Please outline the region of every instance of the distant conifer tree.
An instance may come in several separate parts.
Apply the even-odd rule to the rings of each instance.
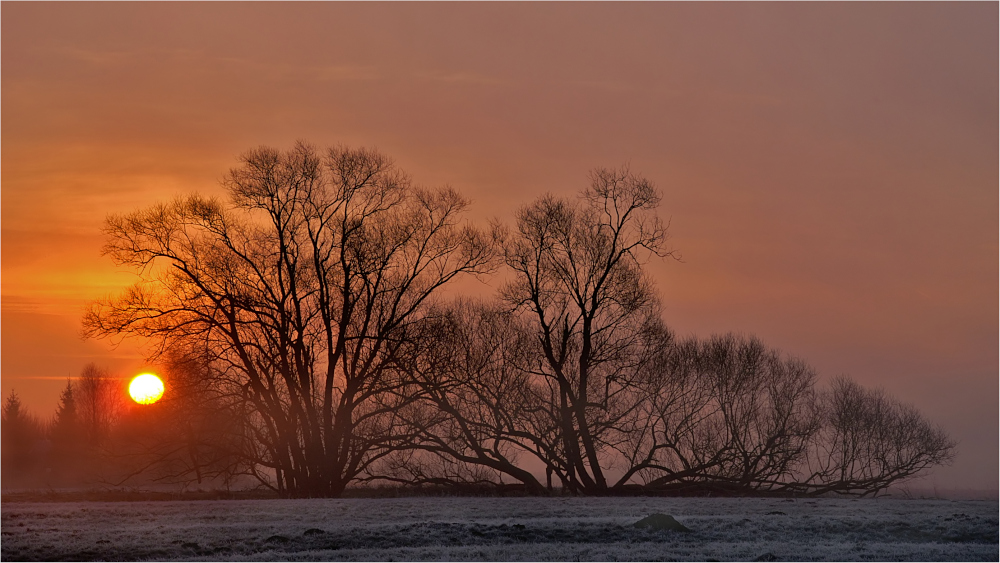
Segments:
[[[42,430],[38,420],[27,412],[16,392],[12,390],[4,402],[2,409],[2,435],[0,439],[2,443],[2,474],[5,484],[18,481],[29,474],[31,467],[36,463],[37,442],[44,441]]]
[[[51,470],[53,476],[57,481],[64,482],[71,480],[84,463],[86,438],[82,427],[72,383],[69,379],[61,394],[55,416],[48,431],[51,442],[51,448],[48,458],[48,466]]]
[[[18,420],[21,414],[21,409],[22,405],[20,400],[15,391],[13,389],[7,398],[2,409],[2,420],[5,427],[6,427],[7,423]]]
[[[52,438],[54,441],[76,430],[79,424],[79,422],[73,387],[71,380],[67,380],[66,386],[61,394],[52,429]]]

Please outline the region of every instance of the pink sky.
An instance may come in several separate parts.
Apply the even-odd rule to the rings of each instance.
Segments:
[[[471,217],[509,220],[516,208],[543,193],[571,194],[584,186],[589,168],[630,163],[665,193],[661,210],[684,262],[653,263],[668,322],[681,335],[741,330],[813,364],[824,377],[846,374],[914,404],[961,442],[954,466],[937,470],[926,483],[951,488],[998,488],[998,5],[994,3],[719,3],[283,4],[257,3],[6,3],[2,4],[2,384],[4,396],[14,388],[35,412],[48,417],[66,380],[92,360],[130,376],[143,362],[137,347],[79,340],[80,308],[133,279],[100,255],[102,222],[108,213],[131,210],[185,192],[219,193],[218,181],[240,152],[260,144],[288,147],[295,139],[379,147],[424,185],[450,184],[474,200]]]

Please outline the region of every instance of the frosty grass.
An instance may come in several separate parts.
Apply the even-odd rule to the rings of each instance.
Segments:
[[[5,502],[2,507],[1,560],[341,560],[345,561],[454,560],[558,560],[802,561],[813,560],[860,561],[997,561],[1000,557],[998,546],[998,502],[888,499],[600,498],[426,498],[49,503],[41,502]],[[690,529],[689,533],[636,528],[631,524],[654,513],[669,514]]]

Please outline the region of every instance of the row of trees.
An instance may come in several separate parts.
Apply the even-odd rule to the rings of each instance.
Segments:
[[[101,452],[107,445],[126,409],[119,383],[96,365],[88,364],[75,382],[69,381],[61,394],[56,412],[50,420],[44,422],[26,410],[14,390],[4,400],[2,411],[3,478],[6,485],[16,484],[49,485],[76,481],[96,475],[104,457]]]
[[[239,453],[241,428],[233,426],[241,420],[240,413],[230,410],[232,406],[211,391],[211,378],[204,375],[204,364],[190,358],[171,356],[161,362],[164,376],[170,380],[171,393],[156,405],[137,405],[126,399],[127,380],[111,375],[109,371],[92,364],[86,365],[79,376],[67,382],[53,416],[44,422],[25,409],[15,390],[8,394],[2,409],[3,480],[5,488],[24,488],[165,483],[197,483],[204,486],[219,487],[232,485],[249,473]]]
[[[93,304],[83,323],[90,336],[139,335],[159,344],[159,355],[194,405],[207,405],[226,420],[188,440],[212,455],[187,456],[214,462],[175,462],[175,476],[197,473],[210,466],[247,473],[286,496],[339,496],[350,483],[386,480],[411,484],[515,483],[536,494],[559,487],[578,494],[606,494],[628,490],[826,493],[871,494],[952,456],[953,442],[911,408],[842,378],[820,392],[814,372],[801,361],[786,358],[752,338],[725,336],[702,341],[677,339],[663,323],[658,297],[642,266],[652,257],[668,257],[666,226],[654,214],[660,197],[650,182],[624,169],[598,169],[577,200],[545,196],[519,211],[515,228],[478,228],[460,219],[467,202],[451,189],[421,189],[379,152],[338,147],[323,154],[302,143],[286,153],[265,147],[246,153],[225,178],[230,203],[194,195],[108,220],[106,252],[119,264],[136,268],[141,280],[117,297]],[[492,301],[449,300],[442,289],[459,276],[491,274],[503,267],[508,280]],[[171,457],[146,451],[150,461]]]
[[[582,494],[610,494],[634,491],[698,494],[788,493],[793,494],[876,494],[892,484],[950,459],[954,446],[943,431],[925,420],[916,410],[876,390],[867,390],[847,378],[836,378],[827,389],[817,389],[815,372],[798,359],[783,357],[754,338],[729,335],[679,341],[658,322],[643,328],[616,365],[604,365],[587,395],[591,398],[579,414],[574,408],[574,396],[563,388],[577,389],[578,375],[567,386],[548,373],[549,365],[537,359],[542,347],[535,326],[520,324],[496,304],[462,303],[450,310],[446,326],[438,328],[422,368],[415,369],[425,407],[409,423],[421,431],[416,447],[397,454],[398,461],[385,473],[403,483],[493,483],[513,480],[536,492],[553,489],[553,476],[563,489]],[[545,484],[523,466],[545,467]],[[593,465],[587,455],[588,450],[596,452]]]

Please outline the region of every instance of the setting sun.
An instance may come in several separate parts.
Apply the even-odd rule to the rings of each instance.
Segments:
[[[162,397],[164,390],[164,385],[161,379],[154,374],[145,373],[134,378],[129,385],[129,394],[134,401],[140,404],[151,404],[156,402]]]

